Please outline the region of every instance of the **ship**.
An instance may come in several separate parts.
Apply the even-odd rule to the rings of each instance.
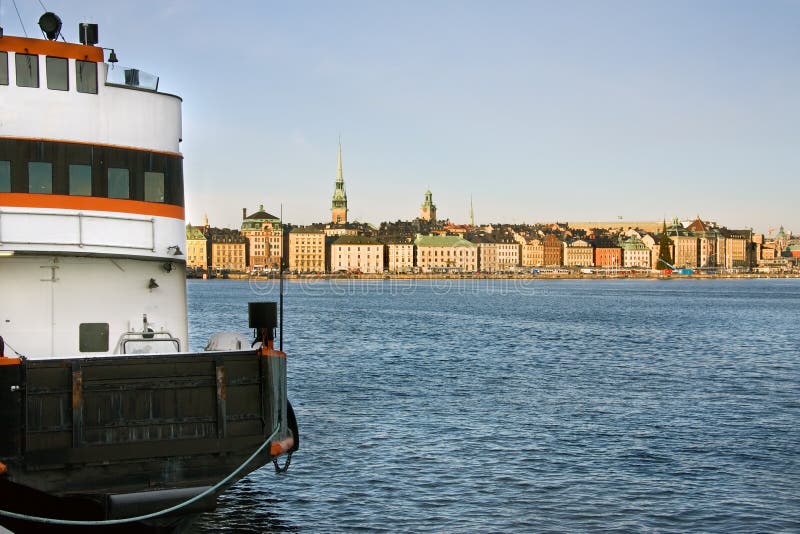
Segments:
[[[15,532],[38,531],[45,527],[75,529],[132,526],[175,529],[216,506],[218,496],[245,475],[271,462],[283,471],[300,444],[297,423],[287,396],[286,354],[275,348],[278,307],[276,302],[250,302],[245,311],[254,337],[231,333],[216,335],[202,351],[190,351],[187,313],[186,256],[181,97],[158,91],[159,78],[140,69],[119,66],[115,49],[100,47],[97,24],[80,23],[78,44],[60,40],[61,19],[49,11],[38,19],[43,38],[0,36],[0,334],[0,525]]]

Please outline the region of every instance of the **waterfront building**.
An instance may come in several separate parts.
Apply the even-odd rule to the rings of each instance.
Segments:
[[[498,272],[499,268],[497,260],[497,246],[496,242],[480,241],[477,243],[478,251],[478,270],[482,272]]]
[[[599,246],[594,248],[593,253],[593,259],[595,267],[614,268],[622,266],[622,250],[620,247],[608,246]]]
[[[341,142],[339,142],[338,151],[338,157],[337,176],[335,184],[335,188],[332,199],[331,210],[331,221],[335,224],[342,224],[347,223],[347,214],[348,210],[347,203],[347,198],[343,179]]]
[[[283,233],[280,218],[270,214],[264,211],[264,206],[260,205],[257,211],[248,216],[244,207],[242,211],[243,220],[240,229],[241,234],[248,239],[250,249],[248,268],[252,270],[276,269],[280,268],[280,262],[283,246]]]
[[[670,226],[667,227],[667,234],[673,245],[673,265],[678,268],[693,268],[698,266],[699,260],[699,254],[698,239],[694,236],[675,218]]]
[[[432,194],[429,189],[425,194],[425,200],[421,207],[420,214],[420,219],[426,221],[432,222],[436,222],[436,207],[433,203],[432,198]]]
[[[587,242],[583,240],[576,240],[569,243],[564,243],[564,248],[563,265],[571,267],[588,267],[594,265],[594,255],[592,246]]]
[[[500,271],[505,272],[515,270],[521,265],[521,245],[515,242],[506,242],[497,242],[497,259]]]
[[[207,238],[199,228],[187,224],[186,229],[186,247],[187,245],[186,262],[187,268],[192,269],[207,269],[208,263],[208,246]]]
[[[211,255],[210,269],[218,273],[223,271],[232,272],[246,272],[248,261],[248,253],[249,241],[237,230],[213,228],[209,230],[210,239]]]
[[[344,271],[348,272],[377,273],[384,272],[384,245],[375,239],[370,237],[345,235],[338,238],[332,243],[330,256],[331,272],[337,272]]]
[[[557,266],[563,266],[563,244],[555,234],[548,234],[543,241],[543,264],[548,267]]]
[[[476,245],[459,236],[418,236],[414,243],[417,250],[417,265],[421,272],[425,273],[438,272],[474,272],[478,270],[478,257]]]
[[[544,249],[541,240],[537,239],[532,239],[523,245],[522,246],[522,254],[521,263],[523,267],[536,267],[544,265]]]
[[[415,248],[413,243],[389,243],[386,247],[386,252],[388,259],[388,270],[393,273],[409,273],[414,271],[415,257]]]
[[[289,270],[299,272],[313,272],[322,273],[326,271],[326,238],[324,230],[310,227],[299,227],[292,229],[289,233]]]
[[[650,269],[652,266],[652,253],[650,248],[640,239],[636,237],[631,237],[621,241],[620,246],[622,253],[622,266],[628,268],[636,267]]]
[[[740,269],[749,269],[751,265],[750,245],[752,241],[752,230],[735,230],[721,229],[721,233],[724,240],[724,268],[729,269],[737,268]]]

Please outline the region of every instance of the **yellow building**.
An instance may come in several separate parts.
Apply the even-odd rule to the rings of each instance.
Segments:
[[[425,273],[438,272],[474,272],[478,270],[478,254],[476,245],[458,236],[423,236],[419,235],[414,243],[417,250],[417,265],[421,272]]]
[[[533,239],[522,245],[522,257],[521,262],[523,267],[533,267],[542,266],[544,261],[544,248],[540,239]]]
[[[324,230],[307,227],[299,227],[291,230],[289,234],[289,270],[300,272],[317,272],[321,273],[326,271],[326,256],[325,235]]]
[[[577,267],[586,267],[594,265],[594,257],[593,248],[588,242],[581,240],[576,240],[572,242],[564,244],[564,258],[563,262],[564,266]]]
[[[673,264],[677,267],[698,267],[698,238],[691,236],[672,236],[671,234],[670,238],[673,244],[674,252]]]
[[[380,273],[384,271],[384,245],[373,238],[358,236],[341,236],[331,246],[331,272],[342,272]]]
[[[197,228],[187,224],[186,230],[187,262],[187,268],[194,269],[207,269],[208,256],[207,239],[205,235]]]
[[[210,269],[215,271],[244,272],[247,268],[247,256],[248,240],[236,230],[222,229],[212,229],[210,241],[211,245],[211,262]]]

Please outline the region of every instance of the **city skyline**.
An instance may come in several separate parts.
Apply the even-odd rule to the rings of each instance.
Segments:
[[[350,220],[376,223],[416,217],[426,189],[432,190],[440,217],[465,224],[473,197],[476,223],[607,220],[653,220],[700,217],[767,233],[770,227],[800,230],[795,201],[800,191],[799,121],[796,23],[800,10],[797,2],[676,2],[660,5],[631,2],[490,3],[437,2],[396,5],[365,2],[313,3],[241,2],[224,8],[207,2],[74,3],[58,0],[46,5],[62,18],[67,39],[75,42],[79,20],[100,24],[100,45],[115,49],[121,64],[161,75],[160,89],[183,97],[187,221],[197,224],[206,210],[213,225],[236,227],[239,210],[262,203],[275,212],[283,204],[284,218],[300,225],[327,220],[336,174],[337,141],[341,135]],[[40,4],[17,2],[28,35],[37,35]],[[0,3],[0,24],[7,35],[23,33],[12,4]]]

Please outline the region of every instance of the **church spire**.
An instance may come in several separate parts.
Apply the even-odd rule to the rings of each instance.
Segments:
[[[337,178],[337,183],[343,182],[342,158],[341,138],[340,136],[338,147],[338,155]]]
[[[473,227],[475,226],[474,219],[473,200],[471,194],[470,199],[470,226]]]
[[[331,210],[331,219],[333,223],[340,224],[347,223],[347,200],[343,177],[341,139],[340,137],[338,148],[338,155],[337,176],[335,184],[335,188],[332,199]]]

